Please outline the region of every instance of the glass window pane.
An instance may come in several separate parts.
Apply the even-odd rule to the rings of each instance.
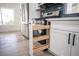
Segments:
[[[1,9],[0,12],[0,25],[2,25],[1,16]]]
[[[9,9],[3,8],[1,9],[2,13],[2,16],[3,24],[7,24],[10,25],[12,24],[13,26],[14,22],[14,10],[13,9]]]

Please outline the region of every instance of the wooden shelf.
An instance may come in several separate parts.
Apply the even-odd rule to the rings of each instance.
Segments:
[[[41,45],[38,47],[33,47],[34,52],[36,53],[42,51],[43,51],[43,50],[48,48],[48,45],[46,43],[45,45]]]
[[[38,30],[45,29],[49,29],[50,28],[49,25],[42,25],[36,24],[34,25],[33,26],[33,30]]]
[[[36,41],[46,40],[49,39],[49,35],[39,35],[41,36],[37,36],[33,37],[33,40]]]

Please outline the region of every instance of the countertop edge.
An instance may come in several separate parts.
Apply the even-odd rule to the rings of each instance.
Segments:
[[[65,17],[61,18],[51,18],[45,20],[49,21],[79,21],[79,17]]]

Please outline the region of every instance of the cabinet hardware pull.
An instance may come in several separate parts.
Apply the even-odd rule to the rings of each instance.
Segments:
[[[75,37],[76,35],[74,33],[73,37],[73,41],[72,45],[74,46],[75,41]]]
[[[68,44],[70,44],[70,39],[71,33],[69,33],[68,38]]]

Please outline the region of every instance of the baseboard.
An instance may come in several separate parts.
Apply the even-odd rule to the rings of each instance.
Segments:
[[[0,32],[1,33],[7,33],[18,32],[22,32],[19,30],[15,30],[17,31],[8,31]]]
[[[57,55],[49,49],[47,50],[54,56],[59,56]]]

